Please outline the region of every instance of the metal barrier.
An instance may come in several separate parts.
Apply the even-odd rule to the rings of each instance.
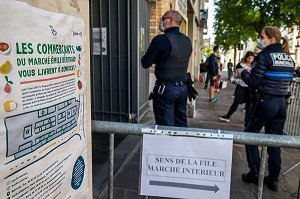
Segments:
[[[290,86],[290,90],[291,96],[289,100],[288,101],[289,104],[287,108],[287,118],[285,124],[284,130],[287,135],[294,136],[300,136],[300,130],[299,132],[300,124],[300,78],[295,78],[297,79],[294,79]],[[281,173],[282,176],[286,175],[286,174],[294,169],[300,165],[300,161],[299,161]],[[299,185],[298,192],[298,199],[299,199],[299,197],[300,187]],[[300,180],[299,183],[300,185]]]
[[[289,104],[287,108],[287,119],[286,119],[284,131],[286,132],[286,134],[293,136],[300,136],[300,130],[299,132],[300,124],[300,80],[299,78],[294,80],[293,81],[290,86],[291,97],[289,100]]]
[[[108,198],[113,199],[113,185],[114,145],[114,134],[133,135],[142,135],[147,133],[156,134],[160,134],[176,136],[206,137],[207,133],[216,136],[220,135],[220,130],[216,130],[195,128],[190,128],[167,126],[148,125],[142,124],[136,124],[113,122],[98,121],[92,120],[92,131],[100,133],[109,133],[110,138],[109,140],[110,148],[109,162],[110,160],[109,169],[108,192]],[[275,147],[296,148],[300,149],[300,136],[273,135],[254,133],[237,132],[233,131],[227,131],[221,130],[221,134],[233,134],[233,143],[255,145],[259,145],[263,146],[262,151],[261,160],[258,183],[258,188],[257,199],[262,199],[263,184],[263,180],[265,171],[266,157],[267,151],[267,146]],[[297,199],[300,199],[300,180],[299,182],[298,191],[297,195]],[[146,195],[145,198],[149,198]]]

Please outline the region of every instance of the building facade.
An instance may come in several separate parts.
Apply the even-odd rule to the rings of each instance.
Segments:
[[[295,62],[296,67],[299,67],[300,65],[300,27],[294,26],[293,28],[289,28],[287,38],[288,36],[289,46],[291,55]]]

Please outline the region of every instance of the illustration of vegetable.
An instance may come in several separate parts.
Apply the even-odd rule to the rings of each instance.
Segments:
[[[11,65],[10,61],[6,61],[0,68],[0,73],[4,74],[8,74],[9,73],[11,69]]]
[[[80,54],[79,53],[78,63],[79,67],[81,63],[80,59],[81,60]]]
[[[8,42],[0,42],[0,53],[4,55],[8,54],[10,51],[11,50],[10,45]]]
[[[11,92],[11,88],[10,84],[13,84],[13,82],[8,80],[8,78],[9,77],[5,76],[5,79],[7,83],[6,84],[4,87],[4,91],[7,93],[10,93]]]
[[[77,70],[77,77],[80,77],[81,75],[81,71],[79,70]]]
[[[79,79],[77,84],[79,89],[83,88],[82,87],[82,83]]]

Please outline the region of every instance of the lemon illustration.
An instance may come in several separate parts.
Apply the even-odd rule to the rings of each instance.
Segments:
[[[0,68],[0,73],[4,74],[8,74],[9,73],[11,69],[11,65],[10,61],[6,61]]]

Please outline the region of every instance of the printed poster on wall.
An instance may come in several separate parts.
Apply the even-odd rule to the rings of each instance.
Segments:
[[[26,3],[8,0],[1,0],[0,37],[0,162],[0,198],[85,198],[88,192],[88,180],[86,120],[86,83],[85,64],[86,56],[85,25],[83,19],[67,15],[50,12],[30,6]]]

